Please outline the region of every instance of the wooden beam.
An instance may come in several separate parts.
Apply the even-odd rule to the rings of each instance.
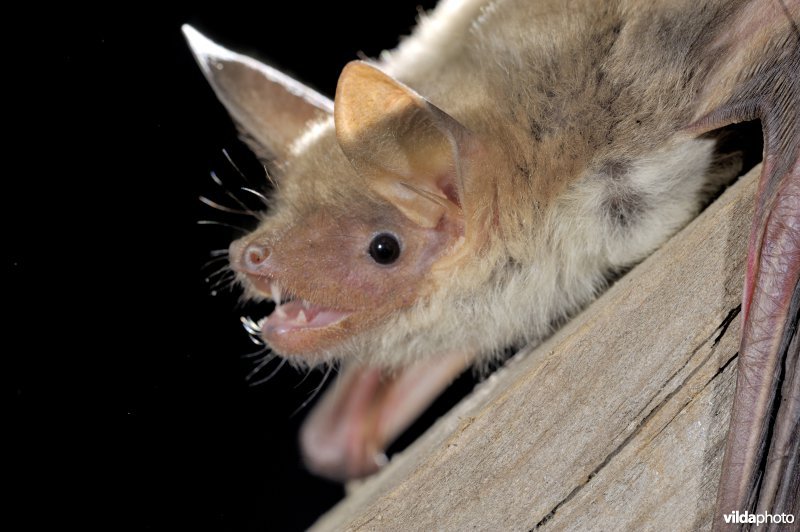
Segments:
[[[380,473],[357,487],[345,500],[318,521],[312,530],[587,530],[652,529],[693,530],[710,528],[734,386],[740,322],[739,314],[747,241],[759,168],[749,172],[666,245],[620,280],[604,295],[542,346],[522,350],[509,364],[486,381]]]

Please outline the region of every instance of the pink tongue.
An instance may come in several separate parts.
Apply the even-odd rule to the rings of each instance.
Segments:
[[[312,472],[337,480],[346,480],[366,476],[377,471],[384,460],[383,453],[388,445],[403,432],[464,369],[470,365],[472,358],[460,353],[415,364],[390,377],[375,368],[349,367],[344,370],[306,420],[301,430],[300,441],[306,465]]]
[[[272,333],[281,334],[297,329],[320,328],[330,325],[346,317],[348,313],[326,309],[322,307],[304,303],[300,300],[295,300],[283,304],[276,308],[264,323],[264,330]]]

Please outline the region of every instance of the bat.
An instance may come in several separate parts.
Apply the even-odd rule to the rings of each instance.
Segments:
[[[308,417],[300,436],[307,467],[320,474],[342,480],[371,474],[385,461],[384,450],[458,373],[468,366],[498,357],[507,346],[540,342],[568,318],[595,298],[614,276],[641,261],[696,215],[709,198],[743,169],[748,145],[728,142],[736,124],[758,121],[763,142],[763,164],[749,244],[736,393],[718,494],[715,527],[725,528],[721,515],[739,510],[800,513],[800,377],[797,328],[800,303],[800,6],[799,0],[702,0],[608,1],[445,0],[394,50],[373,61],[352,61],[341,72],[333,101],[264,63],[221,47],[186,25],[183,30],[201,69],[250,146],[268,167],[276,185],[258,228],[230,245],[230,262],[248,299],[274,301],[276,308],[267,318],[246,325],[274,351],[298,367],[343,362],[340,378]]]

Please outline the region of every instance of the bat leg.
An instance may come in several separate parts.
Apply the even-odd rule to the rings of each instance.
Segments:
[[[474,357],[459,352],[449,355],[426,360],[393,372],[387,372],[378,368],[364,367],[353,365],[345,367],[336,381],[323,397],[303,424],[300,435],[300,445],[306,466],[314,473],[334,480],[345,481],[366,476],[376,472],[386,461],[385,451],[389,445],[409,427],[456,377],[471,365]]]
[[[774,157],[767,146],[750,245],[743,303],[744,321],[739,356],[736,390],[717,501],[715,530],[738,530],[743,527],[730,518],[733,511],[791,515],[792,520],[800,518],[800,371],[798,325],[800,306],[800,162],[797,148],[791,144]],[[767,529],[785,529],[786,524],[767,524]]]

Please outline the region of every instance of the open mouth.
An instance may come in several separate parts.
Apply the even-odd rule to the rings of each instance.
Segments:
[[[270,281],[268,285],[269,291],[264,290],[266,283],[262,282],[252,284],[265,297],[275,303],[275,309],[267,316],[257,321],[245,316],[241,318],[242,324],[253,341],[257,343],[270,342],[292,333],[324,329],[340,322],[352,313],[321,306],[301,298],[295,298],[284,295],[278,281]]]
[[[469,353],[456,352],[418,363],[401,371],[388,371],[375,367],[364,367],[354,363],[346,364],[335,385],[330,388],[303,425],[300,438],[304,462],[311,471],[328,478],[341,481],[365,476],[376,472],[386,461],[385,450],[431,403],[448,384],[469,365],[473,357]],[[283,355],[313,358],[313,353],[331,337],[337,334],[336,325],[358,311],[345,311],[328,308],[283,291],[278,283],[264,276],[248,275],[249,284],[260,296],[275,303],[275,309],[267,316],[257,321],[244,315],[241,320],[253,343],[266,345]]]

